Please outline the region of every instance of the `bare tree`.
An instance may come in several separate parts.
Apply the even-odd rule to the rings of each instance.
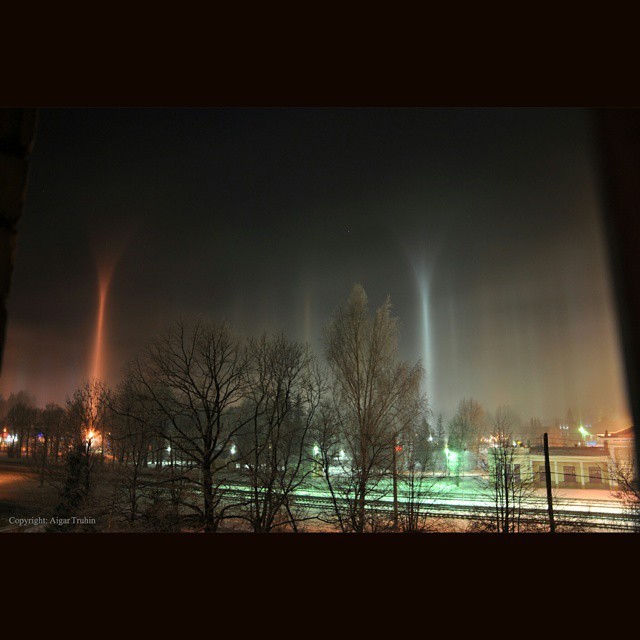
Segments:
[[[460,401],[456,414],[448,424],[448,451],[447,470],[455,476],[456,485],[459,485],[461,472],[465,469],[469,454],[478,455],[478,444],[484,424],[484,410],[480,404],[472,398],[466,398]]]
[[[398,452],[400,459],[398,481],[399,496],[397,525],[399,530],[406,533],[415,533],[440,530],[442,526],[442,518],[433,515],[433,504],[438,495],[437,487],[441,477],[441,473],[436,473],[438,445],[437,440],[424,416],[428,411],[426,404],[416,413],[420,418],[416,426],[406,429]]]
[[[172,452],[172,468],[171,486],[172,496],[191,512],[206,532],[215,532],[225,513],[223,472],[230,464],[228,452],[237,433],[250,421],[250,417],[238,410],[249,392],[248,355],[243,341],[234,335],[228,326],[196,319],[188,326],[181,322],[175,324],[162,336],[153,340],[143,354],[129,365],[128,372],[132,387],[151,411],[134,417],[147,422],[159,434],[163,434]],[[195,489],[191,495],[184,491],[185,485]]]
[[[61,449],[65,433],[64,429],[65,425],[65,412],[63,407],[54,403],[49,403],[45,408],[43,414],[43,421],[46,429],[45,434],[47,441],[48,456],[52,461],[57,462],[61,452]]]
[[[633,531],[640,532],[640,482],[637,471],[635,457],[632,450],[629,458],[625,460],[613,460],[610,466],[611,472],[611,478],[615,483],[616,487],[612,493],[623,503],[626,517],[630,521]]]
[[[490,441],[487,456],[487,476],[480,480],[480,496],[489,499],[493,505],[491,511],[476,524],[476,528],[487,531],[493,531],[501,533],[515,533],[531,529],[531,525],[524,517],[524,510],[535,494],[534,478],[527,473],[523,466],[526,456],[522,447],[518,447],[514,440],[514,433],[518,431],[520,420],[516,413],[508,405],[497,409],[495,413],[489,417]]]
[[[14,457],[21,458],[24,452],[28,458],[30,443],[34,430],[34,425],[36,416],[35,403],[35,398],[31,397],[25,391],[18,394],[11,394],[8,402],[9,408],[7,414],[7,421],[13,433],[14,437],[9,448],[8,453],[9,457]]]
[[[66,402],[60,422],[54,430],[58,437],[55,443],[56,455],[62,450],[64,464],[60,467],[53,466],[47,468],[47,480],[59,489],[60,495],[57,511],[58,515],[68,515],[70,511],[81,509],[88,505],[93,496],[96,485],[96,452],[103,441],[103,427],[107,410],[109,391],[103,383],[97,380],[86,381],[73,392]],[[55,416],[55,408],[50,415]]]
[[[145,405],[145,398],[138,394],[130,378],[126,376],[110,399],[109,429],[108,434],[113,463],[110,468],[110,477],[113,491],[111,515],[122,516],[131,527],[144,517],[143,501],[156,487],[157,476],[151,476],[145,472],[150,450],[156,435],[156,428],[152,421],[147,419],[151,414],[149,407]]]
[[[80,516],[92,499],[95,486],[94,477],[96,457],[84,443],[77,443],[67,454],[64,467],[59,474],[55,472],[50,476],[52,484],[60,486],[58,500],[54,510],[54,516],[61,518],[68,518],[74,516]]]
[[[333,375],[332,406],[323,410],[317,432],[318,457],[322,475],[332,498],[336,522],[342,531],[364,532],[378,529],[380,525],[373,510],[367,513],[368,498],[379,500],[389,489],[388,482],[399,434],[403,427],[407,405],[418,396],[423,373],[420,363],[413,365],[398,361],[398,320],[391,316],[391,304],[389,299],[370,317],[366,293],[360,285],[355,285],[347,304],[339,309],[326,329],[324,337],[326,356]],[[336,466],[339,472],[332,474]]]
[[[48,478],[51,484],[59,487],[59,499],[55,509],[55,515],[60,517],[79,516],[84,512],[92,516],[98,515],[106,508],[103,496],[97,491],[102,485],[100,474],[96,473],[96,469],[102,457],[103,429],[109,401],[109,391],[103,383],[97,380],[84,382],[67,400],[62,421],[62,427],[67,434],[66,458],[63,468],[48,468]]]
[[[249,522],[255,532],[262,533],[271,531],[275,528],[288,527],[297,532],[300,518],[294,494],[311,472],[309,430],[320,402],[324,386],[323,378],[307,346],[289,341],[282,335],[270,338],[265,335],[259,340],[252,340],[250,345],[249,394],[245,409],[251,418],[238,434],[236,448],[241,477],[247,482],[250,489],[239,516]]]
[[[40,423],[41,423],[42,440],[40,454],[38,463],[40,468],[40,487],[44,485],[46,474],[48,460],[52,457],[57,460],[62,427],[64,420],[64,409],[58,405],[50,402],[41,413]],[[51,456],[51,444],[53,441],[55,448],[55,456]]]
[[[102,458],[104,454],[104,448],[105,436],[103,428],[108,408],[108,402],[109,390],[99,379],[86,382],[74,391],[73,395],[67,400],[65,409],[67,425],[69,436],[74,446],[82,444],[93,450],[100,449]]]

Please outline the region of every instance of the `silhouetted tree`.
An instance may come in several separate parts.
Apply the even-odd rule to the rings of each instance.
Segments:
[[[249,358],[244,341],[234,335],[228,326],[197,319],[188,326],[180,321],[161,336],[153,340],[140,357],[130,363],[127,374],[133,390],[144,402],[145,412],[141,415],[133,414],[134,418],[146,423],[158,434],[166,437],[168,445],[176,455],[176,464],[171,467],[173,474],[171,480],[173,498],[181,501],[181,506],[189,509],[207,533],[215,531],[224,515],[226,506],[222,504],[224,477],[222,473],[230,464],[228,452],[237,434],[252,418],[239,410],[249,391]],[[195,489],[191,493],[183,491],[185,485]]]
[[[12,442],[8,450],[9,457],[22,457],[23,451],[28,457],[30,443],[34,430],[34,425],[36,417],[35,408],[35,398],[29,396],[26,392],[22,391],[17,394],[11,394],[8,403],[7,421],[14,435],[18,438]]]
[[[249,391],[245,410],[252,416],[239,433],[236,441],[241,477],[245,478],[250,489],[239,515],[249,522],[255,532],[268,532],[277,527],[287,526],[297,531],[300,515],[293,495],[311,472],[309,430],[320,402],[324,384],[322,376],[308,348],[302,344],[290,342],[282,335],[270,338],[265,335],[259,340],[252,340],[250,344]]]
[[[77,443],[75,447],[67,454],[59,500],[54,510],[54,518],[63,518],[79,517],[94,488],[92,481],[95,457],[90,448],[83,443]],[[60,528],[56,524],[54,528]]]
[[[398,360],[398,320],[391,316],[391,304],[389,298],[371,317],[365,290],[356,284],[346,305],[338,309],[325,331],[324,339],[326,356],[333,375],[332,404],[321,412],[316,435],[318,464],[332,498],[335,520],[342,531],[362,532],[379,528],[381,523],[372,510],[367,514],[367,504],[370,497],[376,499],[389,490],[389,479],[399,434],[404,427],[409,403],[415,406],[424,370],[419,363],[412,366]],[[332,476],[332,466],[340,470]]]
[[[489,418],[490,440],[488,451],[487,476],[479,480],[481,496],[491,501],[492,508],[479,522],[476,527],[482,530],[503,533],[517,533],[531,528],[530,523],[523,519],[523,511],[535,493],[534,479],[522,466],[526,459],[523,448],[514,444],[514,434],[519,430],[520,420],[516,413],[508,406],[499,407]]]
[[[625,460],[616,460],[611,462],[611,478],[616,486],[612,493],[623,503],[626,514],[635,532],[640,532],[640,480],[638,476],[636,461],[632,450],[630,457]]]
[[[104,454],[105,435],[103,429],[108,407],[109,390],[100,380],[92,380],[84,383],[76,389],[66,403],[65,411],[67,435],[74,449],[80,443],[93,451],[100,450],[101,458]]]
[[[470,453],[477,455],[478,444],[484,424],[484,411],[481,405],[475,400],[471,398],[460,400],[456,414],[450,422],[448,428],[448,445],[450,465],[448,469],[455,477],[456,485],[459,485],[461,472],[467,463],[467,458]]]

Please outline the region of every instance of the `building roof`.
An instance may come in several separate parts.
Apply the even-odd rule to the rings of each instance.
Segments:
[[[565,446],[563,447],[549,447],[549,456],[568,456],[591,457],[604,457],[608,456],[607,450],[601,446],[584,446],[576,447]],[[537,446],[530,449],[530,455],[544,455],[544,448],[541,446]]]
[[[614,432],[610,432],[606,434],[608,435],[598,433],[597,436],[599,437],[624,438],[633,439],[634,435],[634,427],[633,426]]]

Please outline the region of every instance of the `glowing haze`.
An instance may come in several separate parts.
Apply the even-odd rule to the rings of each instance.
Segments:
[[[173,319],[195,313],[226,319],[240,332],[282,331],[321,350],[321,329],[358,281],[375,307],[389,294],[401,324],[401,356],[409,360],[422,359],[427,371],[427,391],[435,410],[450,416],[460,398],[473,395],[489,409],[508,402],[524,417],[563,418],[569,408],[577,418],[623,417],[627,410],[616,324],[598,201],[588,113],[580,110],[367,109],[183,110],[43,110],[33,157],[25,214],[21,222],[0,393],[29,389],[41,403],[63,400],[84,378],[95,377],[117,383],[122,365]]]

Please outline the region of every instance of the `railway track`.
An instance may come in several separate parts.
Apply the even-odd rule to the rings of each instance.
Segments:
[[[633,531],[637,525],[625,512],[619,502],[611,501],[594,501],[588,504],[574,499],[561,499],[554,507],[556,525],[563,526],[580,524],[588,529],[606,531]],[[475,497],[450,495],[444,496],[439,495],[431,498],[414,501],[419,504],[420,513],[430,517],[472,520],[485,520],[495,516],[496,505],[482,496]],[[294,504],[322,512],[333,508],[333,498],[320,490],[304,489],[293,493]],[[530,524],[546,525],[548,521],[546,500],[534,499],[521,508],[520,519]],[[383,495],[367,500],[367,509],[386,514],[393,512],[393,501],[390,496]],[[224,488],[227,497],[236,500],[243,500],[252,489],[248,486],[235,485]],[[400,510],[410,501],[406,496],[398,495],[398,502]],[[346,504],[346,499],[336,498],[339,503]]]

